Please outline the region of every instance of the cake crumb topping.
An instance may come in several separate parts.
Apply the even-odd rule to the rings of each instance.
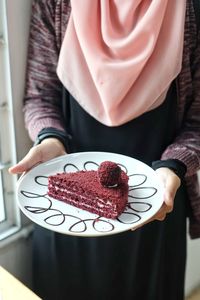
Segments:
[[[101,185],[105,187],[114,187],[119,185],[121,181],[121,169],[116,163],[109,161],[105,161],[101,163],[98,169],[98,174]]]

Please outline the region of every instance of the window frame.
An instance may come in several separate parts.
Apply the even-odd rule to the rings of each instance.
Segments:
[[[0,3],[0,63],[1,67],[0,72],[0,122],[2,122],[0,125],[0,179],[2,179],[1,191],[2,191],[1,205],[5,210],[0,223],[0,241],[20,230],[21,226],[21,218],[19,209],[17,205],[16,184],[17,186],[17,176],[13,176],[8,173],[8,168],[12,163],[16,162],[16,147],[15,140],[14,121],[13,106],[12,87],[9,44],[8,39],[8,22],[6,6],[6,0],[1,0]]]

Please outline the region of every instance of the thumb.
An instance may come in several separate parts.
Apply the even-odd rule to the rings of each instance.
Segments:
[[[180,186],[180,180],[178,176],[172,171],[172,175],[171,173],[166,179],[165,186],[164,200],[169,212],[173,210],[174,200],[177,190]]]
[[[181,181],[180,179],[171,169],[163,167],[156,170],[156,172],[160,178],[163,183],[164,190],[165,190],[164,195],[164,199],[165,209],[168,211],[166,212],[171,212],[173,208],[174,203],[174,199],[178,188],[180,187]]]
[[[19,174],[27,171],[42,161],[42,155],[40,150],[38,146],[32,147],[25,157],[14,166],[10,167],[8,171],[12,174]]]

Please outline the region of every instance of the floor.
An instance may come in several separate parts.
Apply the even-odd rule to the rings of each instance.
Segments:
[[[186,300],[200,300],[200,288],[198,289],[192,293],[189,297],[186,298]]]

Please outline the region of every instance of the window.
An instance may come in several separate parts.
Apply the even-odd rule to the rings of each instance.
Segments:
[[[15,161],[15,145],[13,117],[12,103],[11,80],[10,72],[9,55],[8,35],[7,28],[6,8],[6,4],[5,0],[1,0],[0,3],[0,240],[19,229],[20,223],[19,211],[17,207],[16,200],[15,189],[16,191],[16,178],[8,173],[8,168],[11,161]]]

